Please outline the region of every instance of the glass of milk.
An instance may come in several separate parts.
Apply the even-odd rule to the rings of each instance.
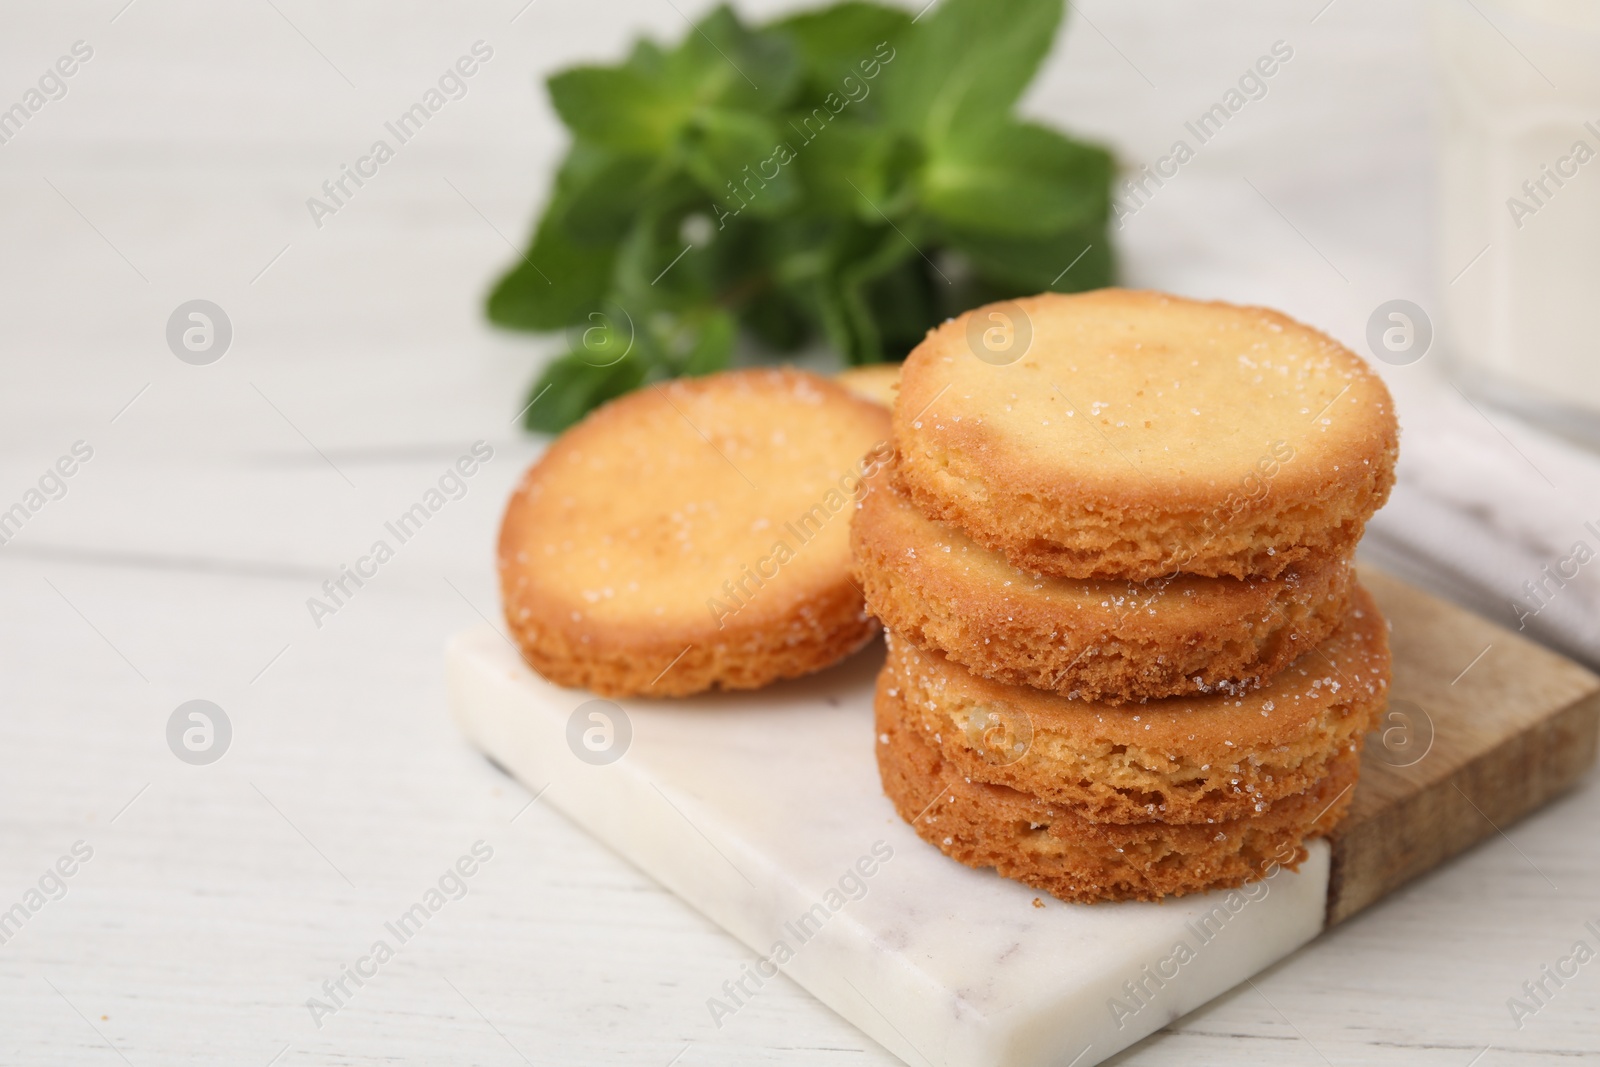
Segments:
[[[1439,325],[1454,375],[1471,392],[1534,417],[1549,427],[1600,445],[1600,0],[1435,0],[1433,13],[1443,84],[1440,253],[1443,322]]]

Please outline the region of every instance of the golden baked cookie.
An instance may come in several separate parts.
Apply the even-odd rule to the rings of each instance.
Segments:
[[[888,469],[874,476],[852,522],[853,563],[870,611],[893,633],[914,644],[943,652],[957,663],[987,678],[1089,700],[1113,703],[1259,685],[1330,634],[1345,618],[1354,581],[1354,566],[1344,557],[1302,564],[1273,579],[1210,578],[1179,574],[1141,581],[1051,578],[1014,567],[1002,554],[974,543],[956,527],[926,518],[895,486]]]
[[[550,681],[607,695],[683,695],[711,688],[750,688],[824,668],[857,650],[877,632],[849,572],[848,526],[860,480],[889,456],[887,411],[820,376],[787,369],[737,371],[649,386],[609,403],[560,436],[526,474],[507,505],[497,552],[506,620],[528,663]]]
[[[1303,792],[1328,775],[1335,760],[1360,748],[1387,703],[1390,662],[1385,623],[1365,590],[1357,586],[1352,611],[1339,631],[1260,688],[1234,695],[1224,692],[1111,707],[982,679],[938,653],[920,650],[891,631],[885,676],[907,706],[911,726],[941,751],[943,759],[973,781],[1006,786],[1035,795],[1090,822],[1203,824],[1248,816],[1289,795]]]
[[[874,401],[888,408],[892,408],[896,397],[901,370],[901,363],[879,363],[849,367],[837,373],[833,378],[836,382],[857,395]]]
[[[926,515],[958,526],[976,542],[1002,552],[1020,568],[1060,577],[1145,579],[1179,571],[1206,576],[1277,576],[1293,566],[1348,555],[1392,486],[1399,433],[1389,393],[1380,378],[1354,353],[1317,331],[1269,309],[1198,302],[1156,293],[1109,289],[1070,295],[1051,293],[976,309],[934,328],[905,361],[894,422],[899,479]]]
[[[1123,824],[1092,823],[1052,802],[1009,787],[971,780],[932,743],[905,725],[909,717],[885,669],[877,691],[878,762],[885,791],[897,810],[923,839],[967,866],[984,867],[1070,902],[1146,900],[1233,887],[1274,875],[1278,868],[1297,869],[1307,854],[1303,842],[1333,829],[1348,810],[1358,772],[1359,751],[1346,750],[1328,766],[1329,773],[1301,793],[1279,799],[1247,817],[1197,824],[1150,822]]]

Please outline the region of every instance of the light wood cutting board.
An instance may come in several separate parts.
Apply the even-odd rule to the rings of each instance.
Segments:
[[[1572,784],[1595,760],[1600,727],[1600,678],[1571,660],[1369,567],[1360,572],[1390,623],[1394,670],[1389,713],[1369,740],[1351,812],[1334,836],[1327,914],[1328,926],[1342,921],[1407,882],[1541,806]]]

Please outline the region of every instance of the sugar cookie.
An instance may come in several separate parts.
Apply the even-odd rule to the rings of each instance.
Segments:
[[[500,534],[498,564],[506,618],[527,662],[549,680],[607,695],[683,695],[711,688],[750,688],[824,668],[858,649],[877,632],[849,572],[848,525],[861,478],[889,456],[887,411],[822,377],[787,369],[737,371],[649,386],[607,404],[559,437],[526,474],[508,504]]]
[[[1092,823],[1044,799],[1008,787],[968,780],[960,768],[945,759],[940,747],[904,725],[908,717],[885,672],[877,693],[878,762],[885,791],[898,812],[923,839],[969,867],[993,867],[1001,874],[1070,902],[1146,900],[1242,886],[1274,875],[1279,868],[1297,869],[1307,854],[1303,841],[1333,829],[1350,806],[1360,753],[1346,752],[1330,765],[1329,774],[1304,792],[1275,801],[1258,814],[1211,824]],[[1248,899],[1258,899],[1259,890],[1239,890]]]
[[[1389,664],[1386,627],[1367,593],[1358,587],[1353,608],[1343,628],[1259,689],[1237,695],[1218,693],[1110,707],[981,679],[937,652],[921,651],[892,632],[886,672],[921,736],[941,750],[943,759],[973,781],[1010,787],[1042,798],[1091,822],[1132,823],[1158,819],[1171,824],[1201,824],[1248,816],[1287,796],[1307,790],[1343,755],[1359,749],[1387,703]]]
[[[953,526],[926,518],[895,485],[887,470],[873,477],[851,525],[855,571],[872,613],[904,640],[937,650],[983,677],[1091,700],[1116,702],[1258,685],[1327,636],[1345,619],[1355,568],[1344,557],[1299,566],[1274,579],[1211,578],[1183,575],[1141,581],[1051,578],[1014,567],[1001,553],[979,546]]]
[[[1156,293],[1110,289],[1070,295],[1050,293],[975,309],[934,329],[906,360],[895,410],[897,477],[926,515],[952,524],[1025,569],[1059,577],[1146,579],[1177,571],[1210,576],[1277,576],[1293,566],[1348,555],[1393,484],[1398,430],[1388,389],[1361,359],[1329,337],[1271,310],[1188,300]]]

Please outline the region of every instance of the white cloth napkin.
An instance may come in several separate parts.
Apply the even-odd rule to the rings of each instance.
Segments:
[[[1600,455],[1545,433],[1514,416],[1437,380],[1428,387],[1397,395],[1402,432],[1397,484],[1388,505],[1370,521],[1361,556],[1481,613],[1489,619],[1600,668]]]

